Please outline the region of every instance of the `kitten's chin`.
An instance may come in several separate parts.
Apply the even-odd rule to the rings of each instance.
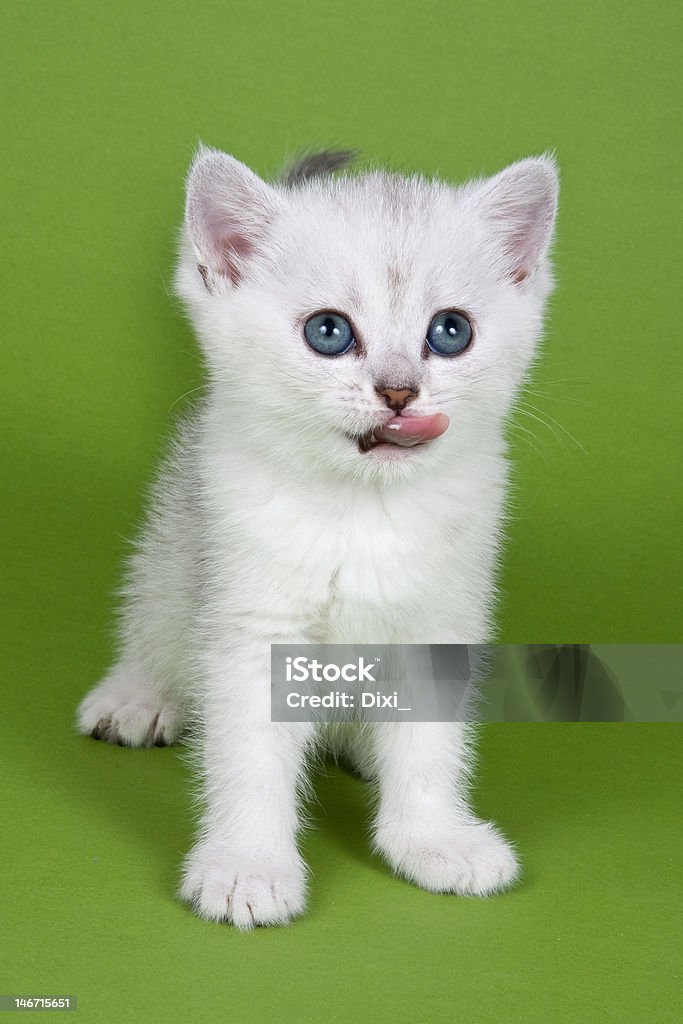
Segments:
[[[375,440],[372,436],[364,435],[356,438],[349,436],[349,440],[355,444],[358,451],[365,459],[379,459],[383,461],[403,461],[415,458],[420,450],[429,447],[429,442],[415,442],[409,446]]]

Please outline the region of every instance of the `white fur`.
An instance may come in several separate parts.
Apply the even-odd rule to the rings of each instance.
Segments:
[[[129,744],[173,742],[194,708],[204,808],[197,844],[187,859],[181,893],[203,917],[246,926],[285,922],[305,908],[306,874],[297,847],[299,793],[306,783],[307,756],[323,738],[346,750],[366,776],[376,780],[379,798],[374,844],[395,871],[428,890],[484,895],[509,885],[518,874],[514,854],[493,826],[477,821],[467,804],[468,732],[460,724],[388,724],[314,732],[314,726],[270,722],[270,644],[276,642],[361,642],[481,643],[491,638],[494,586],[506,481],[504,421],[535,352],[551,280],[547,255],[555,214],[558,178],[552,158],[523,160],[493,178],[454,189],[444,183],[378,173],[313,180],[292,188],[267,184],[230,156],[202,148],[191,170],[177,285],[204,349],[210,377],[206,399],[185,424],[158,481],[146,530],[132,560],[125,592],[121,660],[79,708],[79,730]],[[451,426],[442,437],[393,462],[360,451],[347,435],[369,431],[386,419],[386,407],[373,389],[379,381],[390,386],[418,383],[415,412],[448,414]],[[366,352],[326,359],[305,345],[301,324],[315,311],[332,308],[350,316]],[[467,311],[476,326],[474,344],[459,358],[422,357],[426,328],[436,312],[453,307]]]

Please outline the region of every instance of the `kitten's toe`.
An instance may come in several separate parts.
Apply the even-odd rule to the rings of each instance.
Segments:
[[[197,846],[188,857],[180,890],[180,898],[192,904],[196,913],[207,920],[230,923],[244,931],[256,926],[283,925],[303,912],[305,905],[306,882],[304,865],[298,857],[288,860],[268,862],[238,855],[212,843],[205,843]]]
[[[110,743],[128,746],[160,746],[173,743],[182,731],[183,715],[177,701],[153,688],[138,673],[116,670],[88,694],[81,703],[77,711],[77,728],[79,732]]]
[[[422,888],[435,892],[452,892],[462,895],[487,896],[506,889],[516,881],[519,875],[519,866],[511,845],[502,837],[491,823],[478,822],[458,828],[448,835],[413,836],[407,841],[384,836],[377,838],[377,847],[383,853],[396,872]]]

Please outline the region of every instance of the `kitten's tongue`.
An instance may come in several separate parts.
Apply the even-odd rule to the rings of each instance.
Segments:
[[[375,428],[374,435],[377,441],[396,444],[403,446],[411,446],[434,439],[442,435],[447,429],[449,425],[449,418],[443,412],[426,416],[402,416],[393,418],[381,428]]]

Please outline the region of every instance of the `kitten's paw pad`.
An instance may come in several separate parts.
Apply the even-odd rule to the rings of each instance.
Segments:
[[[465,826],[448,836],[415,838],[407,843],[380,842],[379,846],[395,870],[416,885],[434,892],[451,892],[463,895],[485,896],[501,891],[514,883],[519,874],[519,867],[511,845],[500,835],[492,824],[482,822]]]
[[[77,712],[77,727],[79,732],[107,742],[127,746],[161,746],[171,744],[178,738],[183,726],[182,714],[176,702],[133,678],[116,674],[107,678],[90,692],[81,703]]]
[[[207,843],[195,848],[188,857],[180,890],[180,897],[191,904],[198,915],[211,921],[228,922],[240,929],[247,930],[257,926],[286,924],[294,917],[302,913],[305,907],[306,880],[303,863],[299,860],[266,863],[238,856]]]

